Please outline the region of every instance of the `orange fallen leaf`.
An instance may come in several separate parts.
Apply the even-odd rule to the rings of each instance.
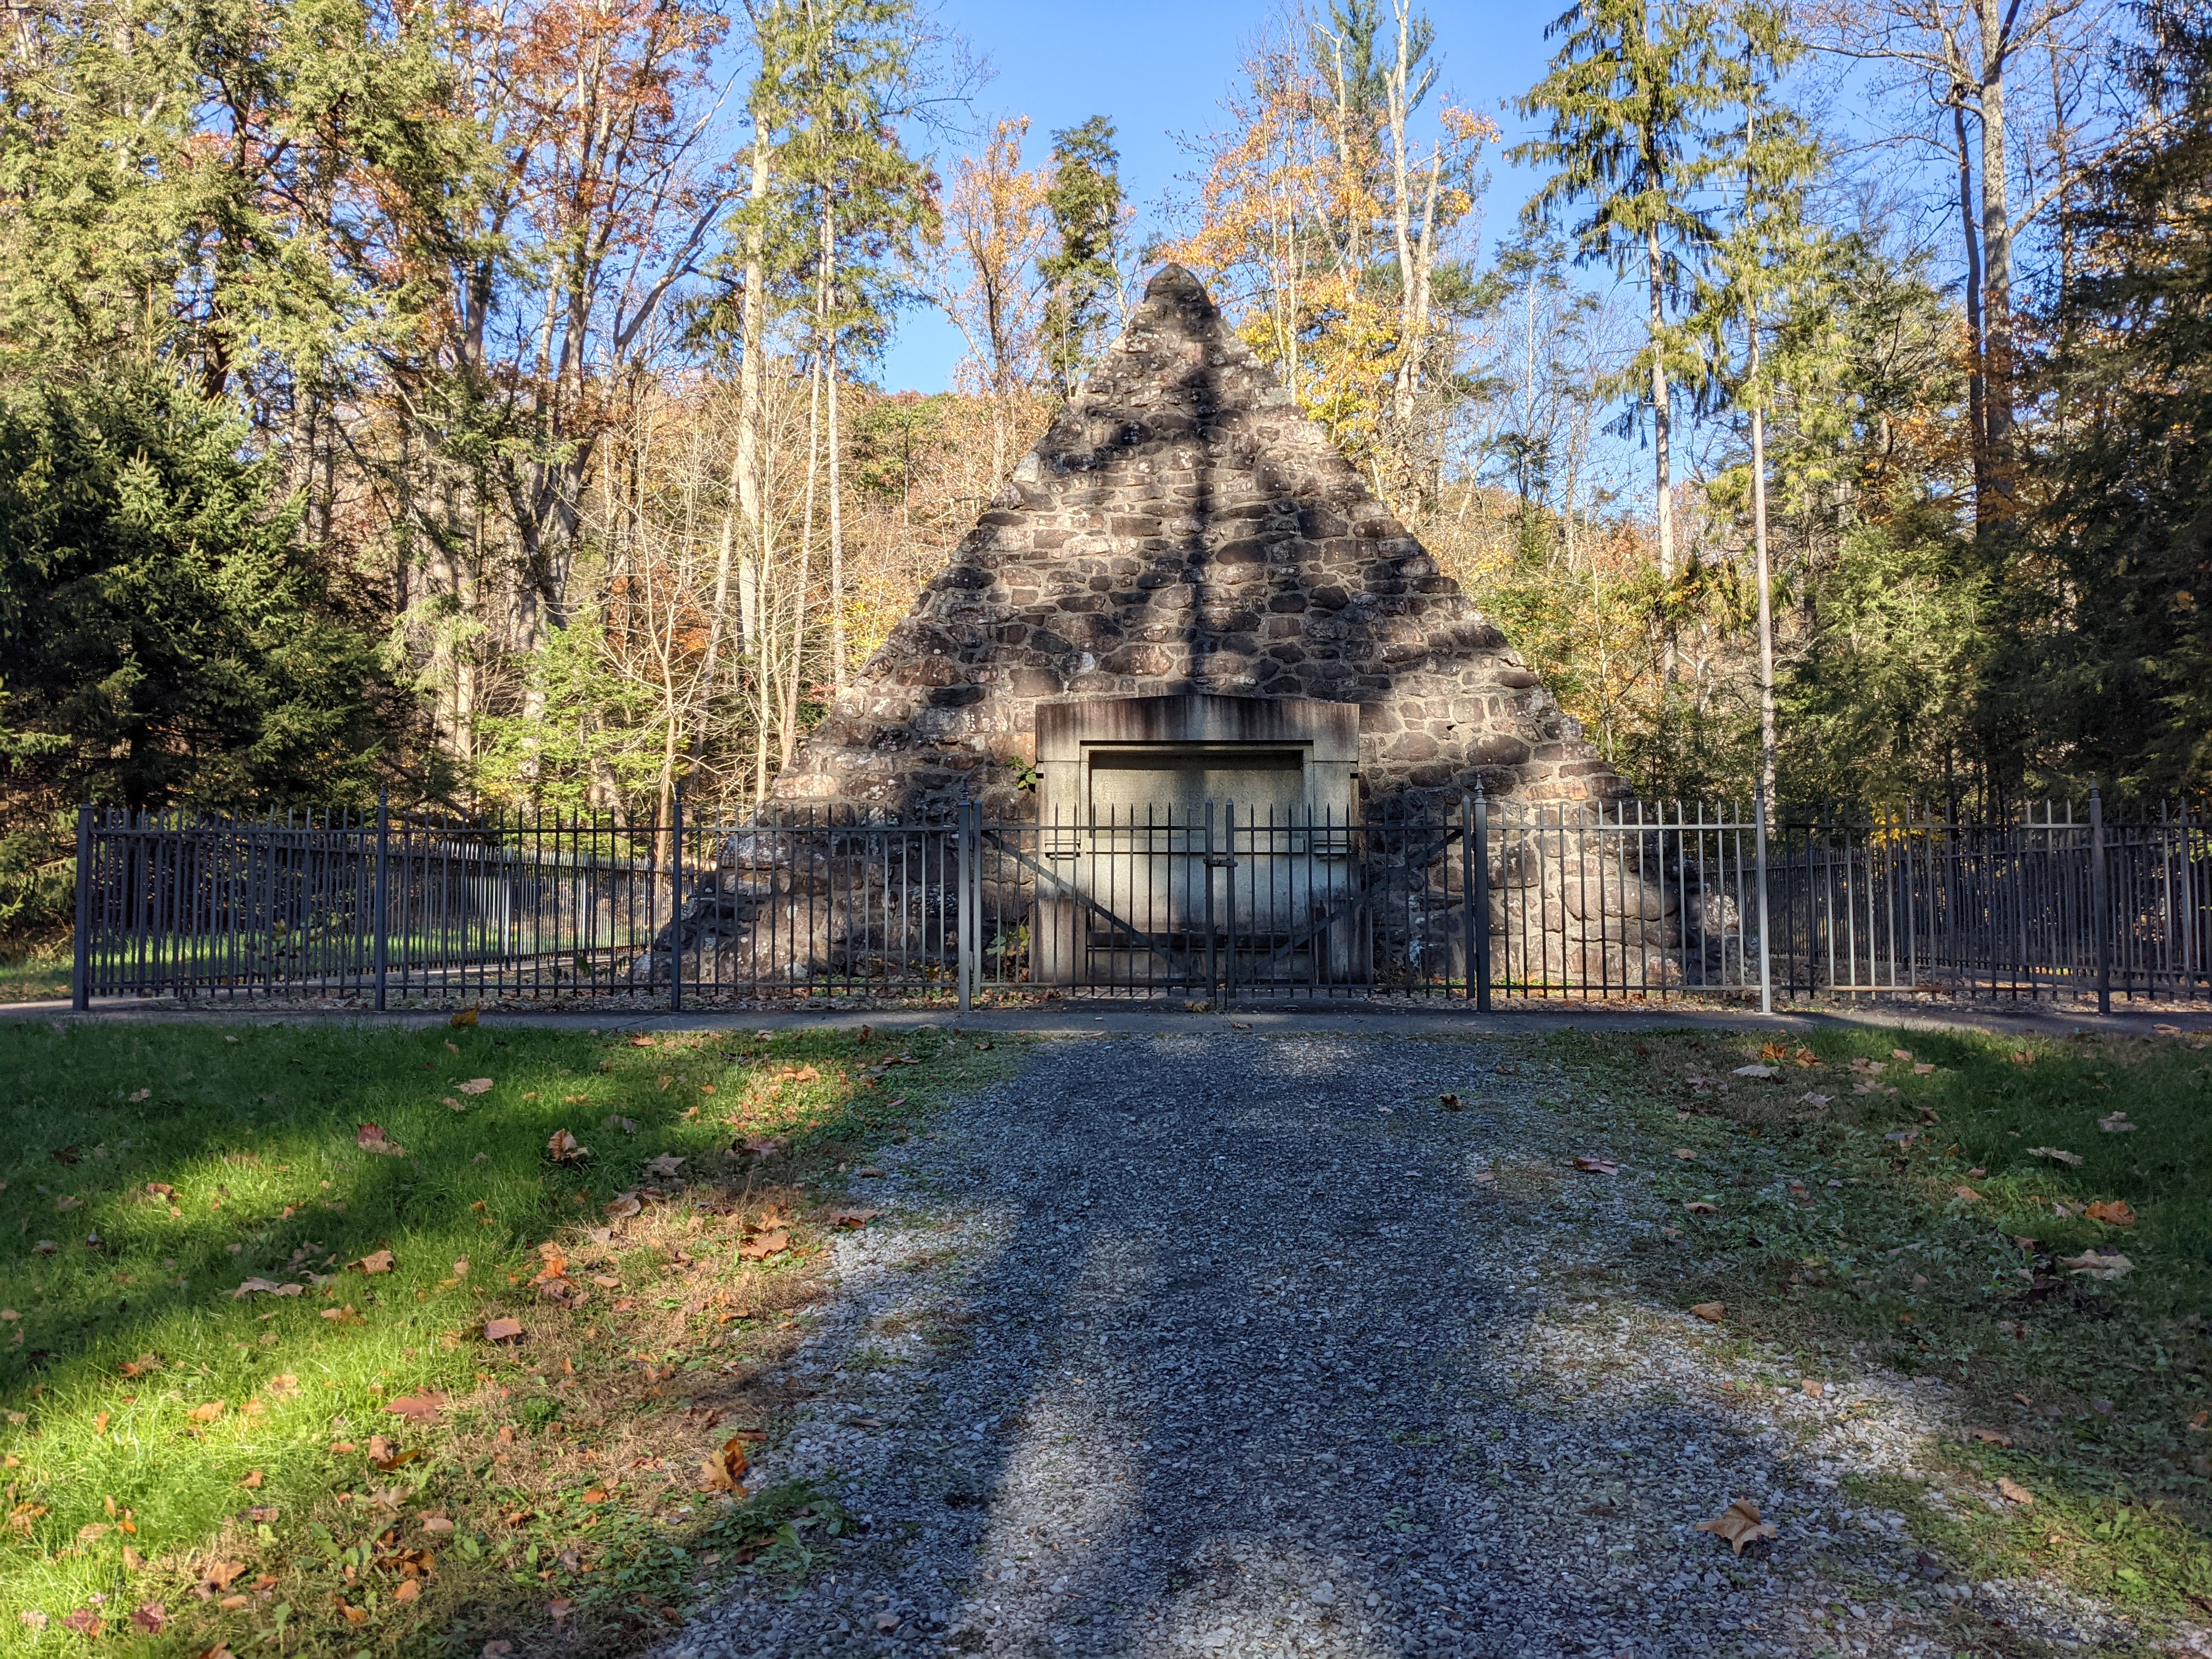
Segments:
[[[228,1589],[232,1583],[246,1571],[243,1562],[228,1561],[217,1561],[209,1569],[205,1580],[218,1589]]]
[[[1821,1381],[1808,1379],[1802,1382],[1801,1386],[1805,1395],[1814,1398],[1822,1397],[1825,1393],[1825,1385]]]
[[[240,1486],[247,1489],[258,1489],[264,1483],[264,1472],[255,1468],[239,1482]]]
[[[2033,1495],[2027,1489],[2006,1477],[2000,1477],[1996,1483],[1999,1492],[2007,1501],[2023,1505],[2028,1505],[2033,1503]]]
[[[1954,1189],[1954,1196],[1964,1201],[1970,1202],[1981,1202],[1984,1195],[1970,1187],[1962,1185]]]
[[[654,1046],[654,1038],[649,1035],[633,1036],[629,1040],[630,1046],[641,1048],[651,1048]]]
[[[392,1401],[385,1407],[387,1413],[398,1415],[411,1422],[428,1424],[435,1421],[446,1403],[444,1396],[434,1394],[404,1396]]]
[[[394,1601],[402,1603],[410,1603],[418,1599],[422,1592],[421,1581],[414,1578],[406,1578],[392,1592]]]
[[[738,1253],[744,1259],[763,1260],[783,1251],[789,1248],[790,1237],[787,1231],[781,1230],[760,1232],[741,1247]]]
[[[2118,1227],[2134,1227],[2138,1220],[2131,1208],[2124,1200],[2095,1200],[2088,1205],[2083,1212],[2086,1218]]]
[[[200,1423],[212,1423],[220,1418],[225,1409],[226,1402],[222,1400],[217,1399],[207,1402],[191,1410],[186,1414],[191,1420]]]
[[[726,1441],[717,1454],[704,1460],[701,1468],[707,1490],[727,1492],[742,1498],[745,1491],[740,1483],[750,1464],[741,1437],[733,1437]]]
[[[606,1502],[609,1495],[604,1488],[595,1486],[586,1489],[581,1495],[580,1501],[586,1505],[596,1505]]]
[[[319,1317],[339,1325],[345,1325],[365,1322],[351,1304],[339,1308],[321,1310]]]
[[[2000,1431],[1985,1428],[1976,1427],[1968,1430],[1969,1437],[1975,1441],[2010,1449],[2014,1443],[2010,1437]]]
[[[1572,1160],[1574,1168],[1585,1172],[1617,1176],[1620,1165],[1613,1160],[1592,1156],[1577,1156]]]
[[[381,1249],[365,1255],[356,1264],[363,1273],[372,1275],[392,1272],[395,1266],[395,1256],[390,1249]]]
[[[1690,1310],[1695,1316],[1708,1322],[1719,1323],[1724,1319],[1726,1309],[1725,1303],[1718,1301],[1712,1301],[1692,1305]]]
[[[830,1211],[825,1218],[830,1226],[843,1228],[859,1228],[884,1212],[878,1209],[858,1208],[842,1208]]]
[[[1679,1147],[1673,1150],[1672,1155],[1677,1158],[1687,1161],[1695,1161],[1699,1155],[1692,1149]]]
[[[1778,1528],[1773,1523],[1762,1522],[1759,1504],[1749,1499],[1737,1499],[1717,1518],[1696,1524],[1692,1530],[1709,1532],[1730,1543],[1736,1556],[1740,1557],[1747,1545],[1756,1540],[1778,1538]]]
[[[1697,1200],[1686,1201],[1684,1207],[1688,1213],[1698,1215],[1716,1215],[1718,1212],[1717,1206],[1711,1203]]]
[[[486,1322],[483,1328],[483,1336],[488,1340],[495,1342],[513,1340],[520,1337],[524,1333],[523,1324],[519,1320],[510,1317],[496,1317]]]
[[[556,1132],[547,1142],[547,1155],[553,1162],[562,1163],[577,1161],[588,1154],[588,1149],[580,1146],[570,1131],[564,1128]]]

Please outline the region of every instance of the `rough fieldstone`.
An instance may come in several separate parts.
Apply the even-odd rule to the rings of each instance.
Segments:
[[[1316,697],[1362,706],[1360,776],[1368,810],[1397,815],[1451,805],[1477,785],[1533,803],[1590,803],[1628,793],[1483,614],[1377,500],[1315,423],[1306,421],[1188,273],[1171,264],[1153,279],[1127,330],[1012,474],[908,617],[860,672],[774,787],[778,801],[869,817],[934,819],[969,797],[999,817],[1024,815],[1033,799],[1014,788],[1017,763],[1033,751],[1036,703],[1052,696],[1130,697],[1194,691]]]

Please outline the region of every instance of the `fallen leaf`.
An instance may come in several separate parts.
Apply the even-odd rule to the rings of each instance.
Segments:
[[[577,1161],[589,1155],[589,1149],[580,1146],[571,1132],[564,1128],[556,1132],[547,1142],[547,1155],[552,1161],[559,1163]]]
[[[487,1322],[482,1328],[485,1340],[495,1342],[509,1341],[519,1338],[525,1333],[520,1321],[509,1317],[496,1317]]]
[[[1438,1096],[1439,1105],[1445,1110],[1455,1112],[1462,1109],[1462,1101],[1457,1093],[1447,1093]]]
[[[1801,1103],[1808,1104],[1817,1109],[1824,1108],[1832,1102],[1832,1097],[1809,1091],[1800,1097]]]
[[[458,1092],[468,1096],[478,1096],[486,1092],[495,1086],[495,1080],[489,1078],[478,1078],[467,1080],[455,1085]]]
[[[221,1417],[226,1407],[226,1401],[217,1399],[206,1402],[186,1413],[189,1419],[199,1423],[212,1423]]]
[[[1914,1057],[1911,1052],[1899,1048],[1894,1048],[1891,1052],[1891,1058],[1909,1062],[1912,1060]]]
[[[392,1272],[395,1265],[395,1257],[390,1249],[380,1249],[362,1257],[356,1264],[363,1274],[374,1275]]]
[[[148,1196],[164,1200],[173,1197],[175,1188],[167,1183],[150,1182],[144,1184],[144,1190]]]
[[[271,1294],[282,1297],[296,1297],[302,1294],[305,1287],[298,1283],[281,1283],[256,1277],[246,1279],[232,1293],[234,1299],[240,1299],[251,1294]]]
[[[1770,1042],[1763,1045],[1759,1053],[1760,1061],[1778,1063],[1790,1059],[1790,1050],[1786,1043]]]
[[[1672,1155],[1677,1158],[1687,1161],[1695,1161],[1699,1155],[1692,1149],[1678,1147],[1673,1150]]]
[[[635,1192],[620,1194],[605,1206],[605,1212],[611,1219],[623,1219],[638,1215],[642,1210],[642,1202]]]
[[[219,1560],[208,1570],[205,1581],[219,1590],[227,1590],[234,1581],[246,1571],[246,1563]]]
[[[2100,1252],[2093,1248],[2073,1258],[2062,1258],[2059,1265],[2074,1273],[2102,1281],[2116,1281],[2132,1270],[2134,1264],[2124,1254]]]
[[[448,1024],[454,1029],[465,1029],[477,1026],[479,1019],[479,1007],[471,1006],[455,1012]]]
[[[2082,1212],[2086,1218],[2118,1227],[2134,1227],[2138,1220],[2131,1208],[2124,1200],[2094,1200]]]
[[[143,1102],[149,1097],[151,1093],[150,1088],[142,1088],[131,1093],[127,1097],[131,1103]]]
[[[2027,1149],[2027,1156],[2047,1158],[2070,1167],[2077,1167],[2084,1162],[2081,1155],[2051,1146],[2039,1146]]]
[[[453,1262],[452,1271],[453,1278],[457,1280],[465,1279],[468,1276],[470,1269],[470,1261],[465,1255],[458,1259]]]
[[[1730,1543],[1736,1556],[1740,1557],[1747,1544],[1760,1540],[1773,1540],[1778,1536],[1778,1528],[1773,1523],[1761,1522],[1759,1504],[1749,1499],[1738,1499],[1715,1519],[1696,1524],[1693,1529],[1711,1533]]]
[[[339,1308],[322,1310],[318,1316],[323,1319],[341,1325],[366,1322],[350,1304]]]
[[[556,1625],[574,1613],[574,1604],[572,1601],[563,1599],[556,1599],[547,1603],[547,1614]]]
[[[1970,1437],[1978,1442],[2010,1449],[2014,1443],[2010,1437],[2000,1431],[1984,1428],[1977,1427],[1968,1430]]]
[[[2108,1133],[2130,1133],[2136,1131],[2138,1126],[2132,1122],[2124,1110],[2118,1110],[2099,1118],[2098,1126],[2100,1130]]]
[[[400,1603],[410,1603],[419,1598],[422,1589],[420,1580],[408,1577],[395,1588],[392,1593],[394,1601]]]
[[[831,1210],[824,1218],[832,1227],[859,1228],[884,1212],[878,1209],[851,1207]]]
[[[732,1437],[726,1442],[718,1453],[702,1461],[702,1468],[705,1489],[726,1492],[742,1497],[745,1493],[740,1481],[747,1470],[749,1462],[741,1437]]]
[[[131,1614],[131,1622],[149,1633],[160,1634],[168,1620],[168,1614],[165,1605],[158,1601],[140,1605]]]
[[[687,1161],[684,1158],[671,1154],[663,1154],[647,1161],[644,1166],[645,1172],[651,1176],[672,1179],[678,1176],[683,1164]]]
[[[1803,1393],[1808,1396],[1815,1398],[1822,1397],[1825,1393],[1825,1385],[1821,1381],[1808,1379],[1802,1382],[1801,1385]]]
[[[446,1402],[443,1395],[433,1394],[404,1396],[389,1402],[385,1408],[387,1413],[398,1415],[412,1422],[425,1424],[435,1421]]]
[[[654,1038],[649,1035],[632,1036],[629,1041],[630,1046],[648,1048],[654,1046]]]
[[[742,1144],[743,1149],[757,1156],[764,1158],[775,1155],[781,1151],[781,1143],[775,1139],[766,1137],[754,1137],[745,1139]]]
[[[1732,1075],[1754,1079],[1770,1079],[1779,1074],[1779,1068],[1774,1066],[1759,1064],[1751,1064],[1734,1069]]]
[[[2034,1500],[2032,1492],[2007,1477],[1999,1477],[1996,1482],[1997,1488],[2002,1496],[2010,1502],[2023,1505],[2032,1504]]]
[[[382,1127],[374,1123],[365,1123],[358,1127],[356,1139],[357,1146],[364,1150],[387,1155],[403,1155],[404,1149],[387,1139]]]
[[[2011,1054],[2008,1057],[2013,1064],[2027,1065],[2033,1063],[2034,1054],[2029,1050],[2020,1050]]]
[[[781,1230],[758,1233],[741,1247],[738,1252],[741,1257],[754,1260],[764,1260],[789,1248],[790,1237],[787,1231]]]
[[[1686,1201],[1684,1207],[1686,1212],[1697,1215],[1716,1215],[1718,1210],[1714,1204],[1700,1200]]]
[[[1970,1187],[1963,1185],[1954,1188],[1954,1196],[1966,1202],[1983,1202],[1983,1195]]]
[[[1916,1075],[1931,1075],[1937,1068],[1931,1063],[1919,1062],[1913,1065],[1913,1071]]]
[[[299,1388],[299,1382],[296,1375],[290,1373],[283,1373],[270,1378],[265,1388],[269,1394],[280,1398],[286,1397],[297,1392]]]
[[[1607,1175],[1618,1175],[1620,1166],[1613,1160],[1595,1157],[1578,1156],[1572,1160],[1574,1167],[1583,1171]]]
[[[1718,1323],[1723,1320],[1726,1310],[1724,1302],[1713,1301],[1693,1305],[1689,1310],[1696,1316],[1707,1322]]]

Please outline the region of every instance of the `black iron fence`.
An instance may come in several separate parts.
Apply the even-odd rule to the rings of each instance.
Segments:
[[[1929,813],[1802,813],[1675,805],[1548,805],[1472,798],[1445,814],[1350,823],[1219,805],[1052,823],[988,822],[971,806],[942,823],[693,822],[643,824],[556,816],[457,820],[331,811],[253,819],[80,814],[76,997],[330,998],[374,1006],[515,1001],[748,1004],[824,996],[952,1000],[1054,991],[1244,1004],[1320,995],[1534,1000],[1793,999],[1833,994],[2212,997],[2212,829],[2179,808],[2115,817],[2046,805],[1996,822]]]

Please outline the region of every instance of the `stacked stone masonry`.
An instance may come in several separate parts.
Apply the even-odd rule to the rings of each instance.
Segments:
[[[1018,788],[1019,767],[1033,760],[1037,703],[1057,697],[1111,698],[1196,691],[1255,697],[1297,696],[1360,707],[1360,781],[1369,817],[1444,808],[1476,786],[1528,803],[1598,802],[1626,793],[1498,631],[1369,490],[1318,426],[1305,418],[1187,272],[1171,264],[1152,282],[1133,322],[884,645],[866,665],[775,786],[779,808],[905,823],[937,819],[963,799],[1000,820],[1034,815],[1034,796]]]

